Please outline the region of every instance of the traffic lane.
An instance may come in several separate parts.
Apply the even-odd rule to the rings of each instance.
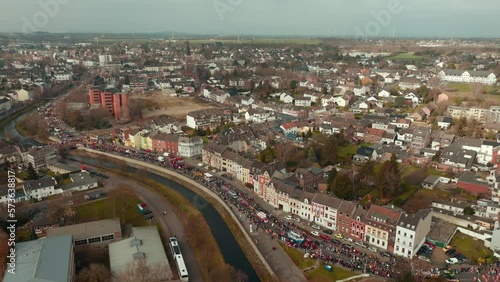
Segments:
[[[99,171],[107,175],[110,178],[103,181],[108,189],[109,191],[117,189],[124,184],[130,187],[147,205],[147,209],[151,210],[156,219],[161,225],[164,231],[165,241],[167,243],[169,237],[176,235],[185,261],[188,268],[188,272],[192,281],[203,281],[203,277],[193,250],[187,241],[187,236],[183,226],[179,219],[176,216],[171,206],[155,193],[133,181],[131,181],[113,173],[101,170],[90,165],[85,165],[95,171]],[[164,246],[165,251],[169,251],[168,246]],[[166,211],[167,215],[163,215],[164,211]]]

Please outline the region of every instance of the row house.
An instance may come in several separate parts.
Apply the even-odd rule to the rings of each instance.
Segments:
[[[438,76],[441,80],[451,82],[479,83],[492,85],[496,83],[497,79],[495,73],[487,71],[460,70],[444,69],[438,73]]]
[[[370,244],[384,250],[388,250],[389,252],[393,252],[397,224],[401,215],[401,212],[391,210],[387,208],[375,205],[372,205],[369,210],[365,217],[366,221],[366,241]]]
[[[203,141],[201,137],[199,136],[188,137],[186,136],[181,136],[178,140],[178,154],[179,156],[187,158],[199,155],[203,154],[202,153],[203,145]]]
[[[312,212],[314,215],[314,223],[325,228],[330,230],[337,231],[337,211],[342,203],[342,200],[338,198],[329,196],[321,193],[316,193],[312,200]]]
[[[490,111],[489,109],[473,107],[465,107],[453,106],[449,106],[448,109],[448,113],[451,118],[456,119],[464,118],[472,120],[472,119],[476,120],[480,122],[486,122],[488,119],[490,115]]]
[[[156,152],[165,153],[169,153],[174,155],[178,155],[178,141],[179,137],[178,135],[161,133],[156,133],[158,134],[155,134],[150,137],[152,141],[152,150]]]
[[[396,228],[396,237],[394,250],[393,254],[411,259],[425,242],[427,234],[431,231],[432,213],[431,209],[426,209],[424,210],[419,210],[416,214],[410,215],[406,213],[403,213],[400,218]]]

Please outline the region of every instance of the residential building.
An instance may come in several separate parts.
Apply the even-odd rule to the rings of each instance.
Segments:
[[[21,89],[17,91],[17,101],[22,102],[29,100],[31,100],[34,98],[34,94],[33,90],[23,89]]]
[[[422,149],[427,147],[430,143],[431,128],[425,127],[418,127],[414,129],[411,145],[411,149],[415,151],[418,151]]]
[[[78,173],[74,173],[69,175],[69,178],[71,182],[63,185],[63,189],[66,191],[73,191],[71,192],[83,191],[95,188],[99,187],[98,186],[98,180],[93,177],[87,172],[80,172]]]
[[[4,282],[37,281],[52,282],[75,281],[75,267],[74,252],[71,235],[65,235],[49,238],[45,237],[30,241],[22,242],[17,242],[15,247],[16,263],[15,273],[11,273],[7,271],[3,279]]]
[[[394,247],[396,231],[396,228],[402,213],[391,209],[375,205],[371,205],[369,210],[366,216],[366,241],[370,244],[375,246],[378,248],[392,252]]]
[[[102,86],[92,86],[89,90],[89,102],[91,106],[98,106],[103,108],[107,110],[114,115],[115,119],[120,122],[126,122],[130,121],[129,93],[124,93],[119,90],[115,88],[106,88]]]
[[[360,146],[357,151],[355,155],[353,157],[353,161],[359,163],[364,163],[370,161],[375,161],[378,157],[378,155],[374,147]]]
[[[36,180],[34,180],[23,182],[23,190],[26,196],[26,199],[36,199],[40,200],[46,197],[53,195],[62,193],[62,190],[60,188],[56,189],[57,182],[54,178],[50,177],[45,177],[47,178],[43,178]]]
[[[230,118],[225,116],[223,111],[219,109],[204,109],[202,110],[194,111],[187,114],[186,119],[186,125],[191,128],[196,129],[213,129],[220,125],[225,119],[230,120]]]
[[[202,153],[203,145],[203,141],[201,137],[199,136],[189,137],[185,136],[181,136],[178,140],[178,152],[179,156],[187,158],[203,154]]]
[[[396,228],[396,236],[394,254],[400,256],[411,259],[425,242],[427,234],[431,231],[432,213],[430,209],[419,210],[416,214],[410,215],[404,212],[400,218]]]
[[[57,162],[58,154],[54,148],[50,146],[45,146],[43,147],[35,147],[31,149],[25,153],[24,158],[25,163],[31,163],[33,167],[37,170],[47,168],[47,166]]]
[[[324,176],[324,172],[322,169],[312,166],[306,169],[304,168],[298,168],[295,173],[296,176],[299,182],[299,186],[304,189],[317,187],[318,183],[325,178]]]
[[[7,98],[0,98],[0,112],[9,111],[11,109],[12,105],[11,100]]]
[[[489,117],[490,111],[489,109],[486,109],[474,107],[465,107],[453,106],[449,106],[448,109],[448,114],[454,119],[466,118],[471,120],[474,119],[480,122],[486,122]]]
[[[178,155],[178,144],[179,136],[175,134],[156,133],[158,134],[155,134],[151,135],[152,145],[152,150],[156,152],[163,153],[169,153],[174,155]]]
[[[342,201],[338,198],[329,196],[322,193],[316,193],[312,200],[312,212],[314,215],[314,223],[325,228],[333,231],[337,231],[337,211],[342,203]]]
[[[451,82],[479,83],[492,85],[496,83],[497,81],[496,75],[493,72],[485,71],[461,70],[444,69],[438,73],[438,76],[441,80]]]

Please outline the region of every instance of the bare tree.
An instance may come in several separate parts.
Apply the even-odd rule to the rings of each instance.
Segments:
[[[113,275],[113,281],[122,282],[144,282],[167,281],[173,281],[172,276],[170,273],[169,268],[166,261],[163,263],[158,263],[148,264],[145,259],[140,259],[127,264],[127,265],[122,272]]]
[[[90,281],[97,282],[106,282],[111,281],[111,275],[110,271],[107,267],[102,264],[97,264],[93,263],[89,265],[90,266],[84,268],[78,273],[76,281],[79,282],[86,282]]]

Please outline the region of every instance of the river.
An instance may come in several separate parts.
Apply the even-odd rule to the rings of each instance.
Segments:
[[[5,125],[4,130],[2,133],[6,138],[6,139],[16,143],[16,144],[21,145],[30,145],[39,146],[42,144],[41,143],[32,138],[29,138],[22,135],[15,129],[16,122],[28,116],[34,111],[36,110],[36,106],[33,110],[28,111],[13,119],[7,123]]]
[[[215,208],[196,193],[182,185],[165,177],[149,172],[147,176],[168,188],[174,190],[193,203],[193,204],[201,213],[209,226],[212,233],[220,249],[225,261],[230,265],[246,274],[249,282],[260,281],[255,271],[242,250],[228,227]],[[108,161],[99,162],[94,159],[87,158],[83,161],[94,166],[98,166],[102,165],[109,168],[117,168],[116,163]],[[134,173],[138,170],[132,167],[127,167],[130,174]],[[81,159],[75,158],[71,158],[77,161],[81,161]]]

